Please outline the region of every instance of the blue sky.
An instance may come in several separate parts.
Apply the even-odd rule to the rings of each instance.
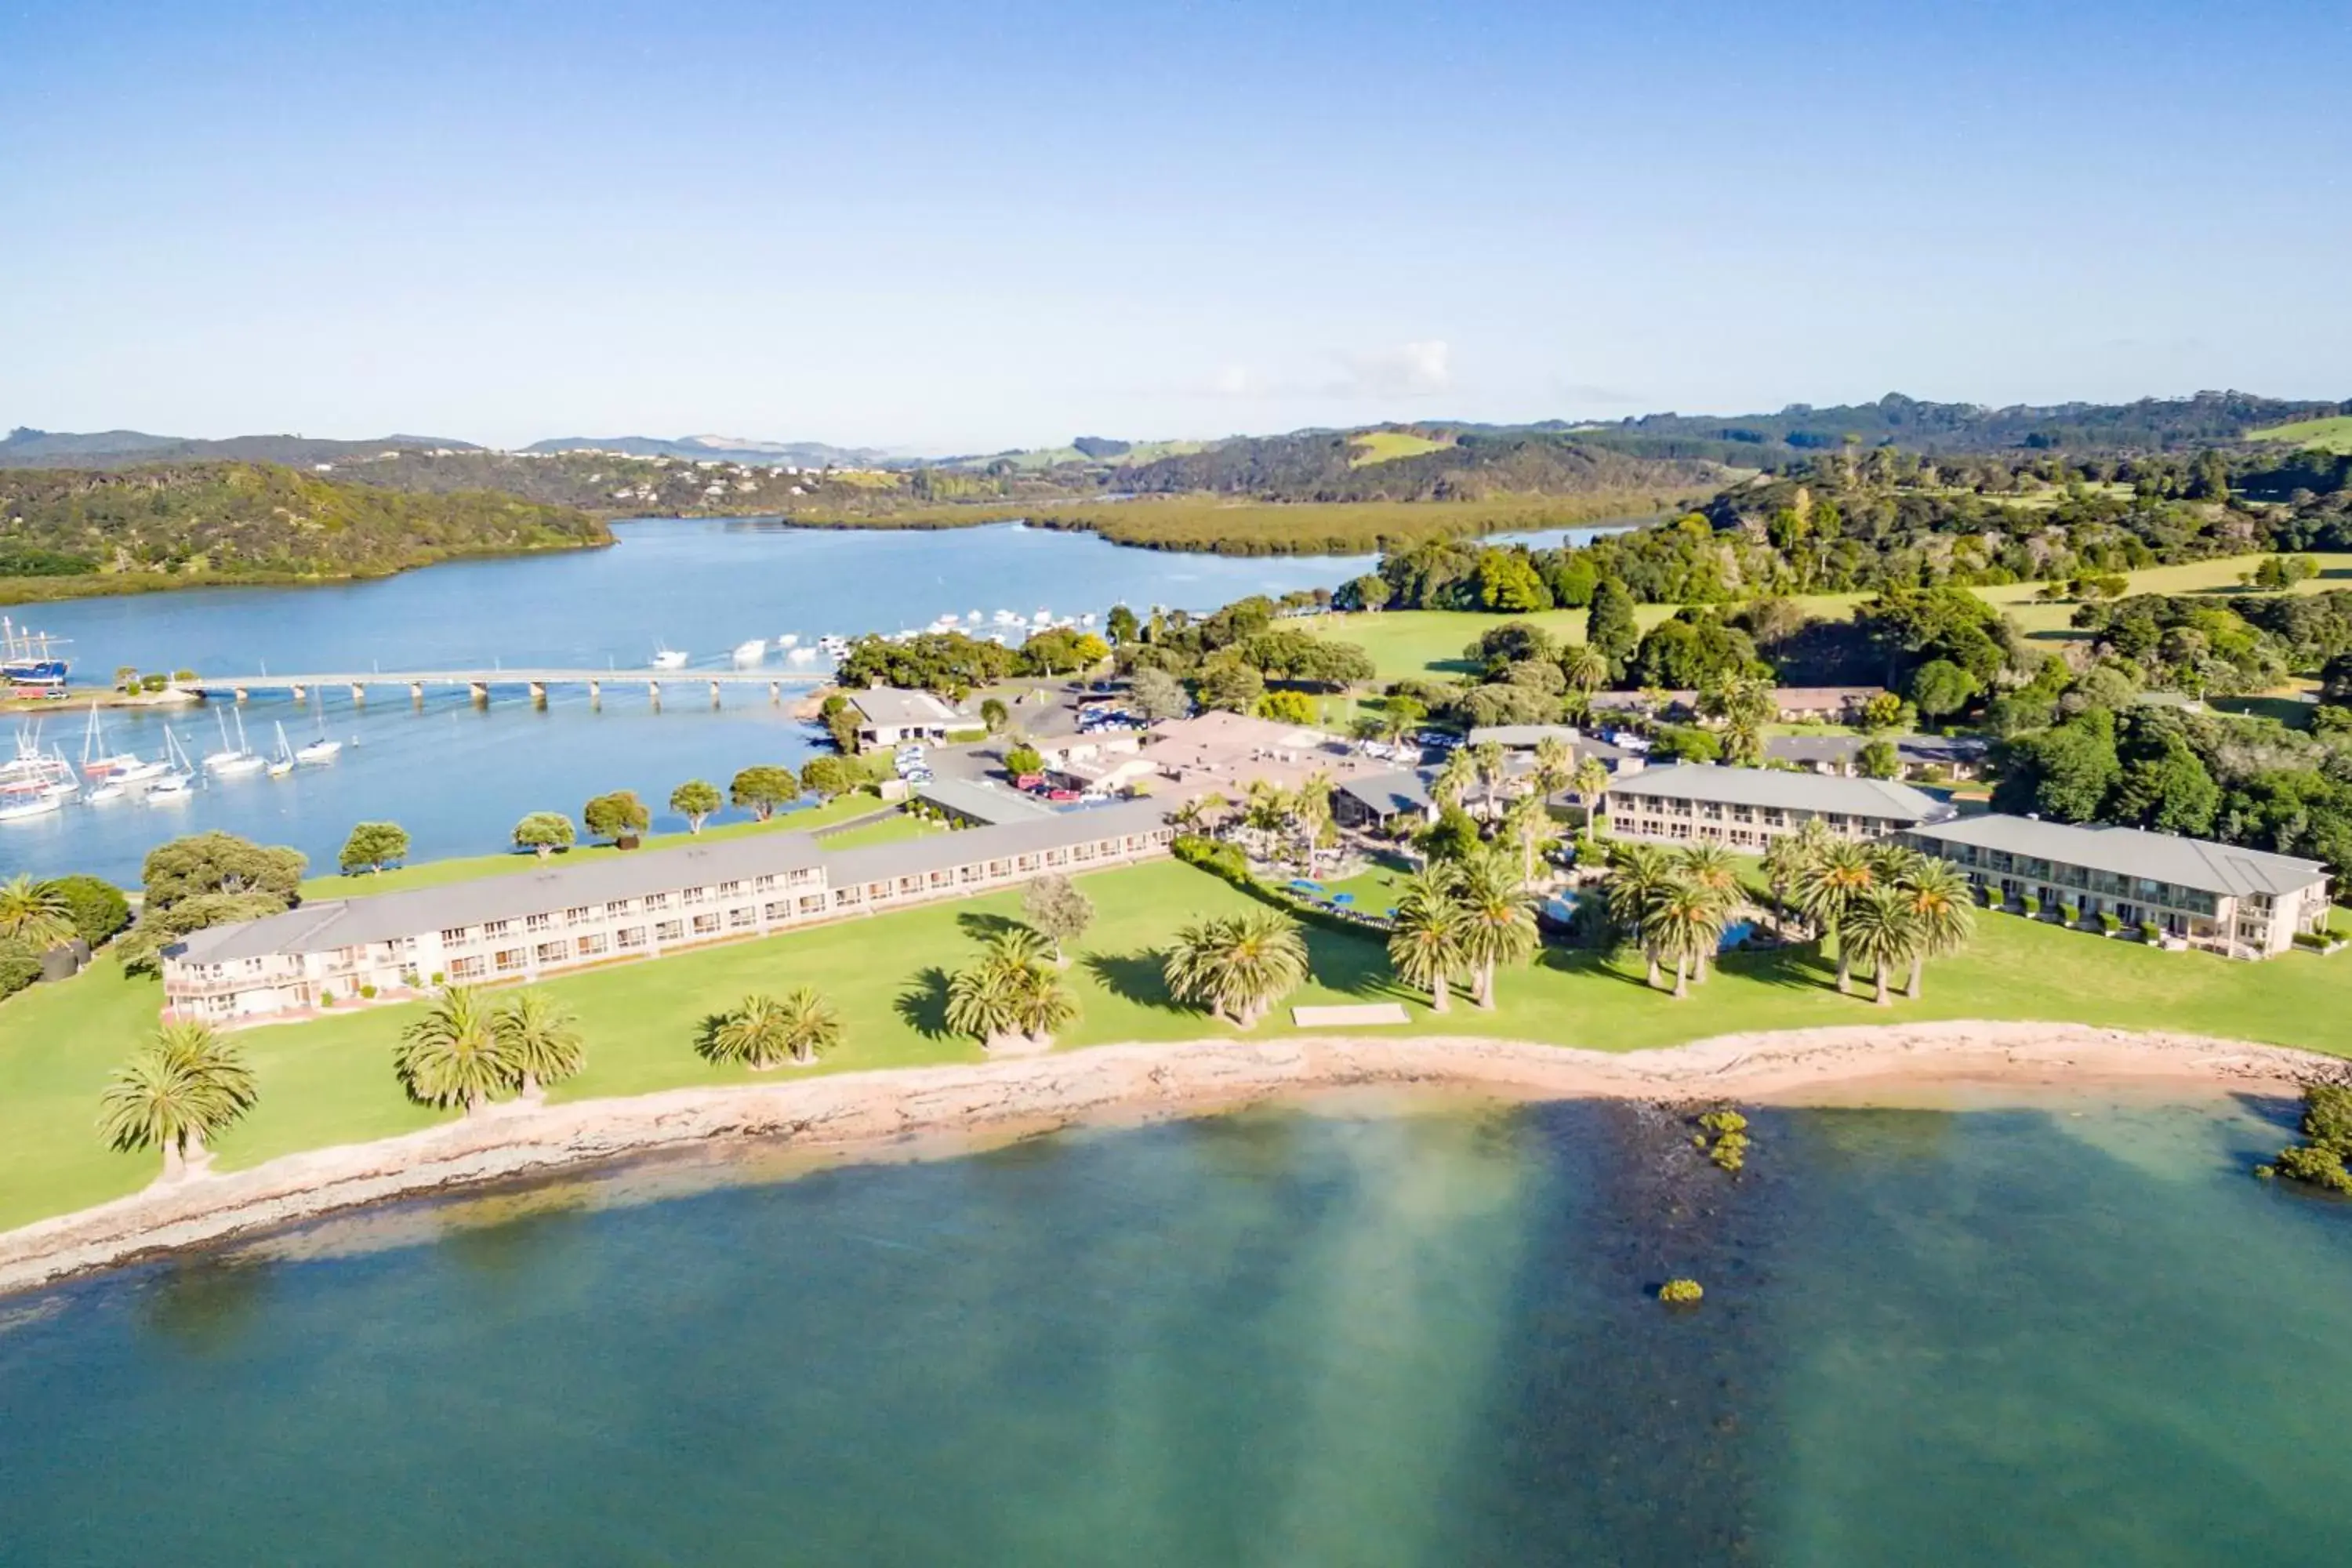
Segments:
[[[1202,436],[1381,419],[1602,417],[1911,395],[2000,403],[2179,394],[2228,385],[2292,396],[2352,396],[2352,162],[2341,91],[2352,70],[2352,7],[2333,4],[1570,5],[855,5],[0,4],[0,426],[362,437],[401,430],[509,444],[548,435],[715,432],[950,451],[1053,443],[1076,434]]]

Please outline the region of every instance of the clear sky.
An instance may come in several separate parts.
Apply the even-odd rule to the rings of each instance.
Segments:
[[[1505,420],[1751,409],[1909,394],[1991,403],[2119,398],[2228,386],[2292,396],[2352,396],[2352,5],[2337,1],[1814,4],[1228,4],[708,3],[0,2],[0,426],[360,437],[403,431],[509,444],[555,435],[730,433],[940,451],[1442,416]]]

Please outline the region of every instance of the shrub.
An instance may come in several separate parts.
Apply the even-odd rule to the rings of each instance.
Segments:
[[[1746,1118],[1735,1110],[1727,1108],[1705,1113],[1698,1118],[1698,1125],[1706,1131],[1716,1134],[1744,1133],[1748,1125]]]
[[[377,994],[377,987],[372,984],[362,984],[358,988],[358,994],[363,1000],[373,1000]]]
[[[2139,931],[2143,941],[2151,945],[2159,943],[2162,934],[2160,927],[2154,921],[2144,921],[2139,923]]]
[[[2336,1193],[2352,1193],[2352,1172],[2347,1172],[2342,1155],[2333,1149],[2315,1146],[2296,1146],[2282,1151],[2276,1160],[2276,1174]]]
[[[2060,912],[2063,923],[2070,928],[2079,925],[2081,921],[2081,912],[2079,907],[2071,903],[2061,904]]]
[[[445,984],[445,975],[443,972],[436,971],[431,974],[430,983],[436,989]]]
[[[1680,1305],[1696,1304],[1703,1299],[1703,1288],[1696,1280],[1686,1278],[1678,1278],[1668,1281],[1659,1288],[1657,1295],[1660,1301],[1669,1305]]]
[[[2042,902],[2037,896],[2028,894],[2022,896],[2020,901],[2021,910],[2029,918],[2038,918],[2042,910]]]
[[[1182,835],[1172,840],[1171,852],[1181,861],[1213,872],[1238,885],[1248,881],[1246,857],[1237,846],[1195,835]]]
[[[2098,922],[2103,932],[2112,936],[2121,930],[2121,918],[2110,910],[2102,910],[2098,916]]]
[[[26,988],[39,979],[42,972],[41,956],[22,944],[11,942],[0,946],[0,998],[5,998]]]
[[[2299,931],[2294,932],[2292,940],[2294,945],[2315,951],[2324,951],[2331,940],[2326,932]]]
[[[320,1007],[332,1007],[336,1003],[336,996],[331,988],[322,988],[320,994],[319,1000]]]
[[[66,902],[68,913],[79,937],[95,950],[130,924],[130,907],[121,890],[104,879],[75,873],[51,880],[45,887],[59,895]]]

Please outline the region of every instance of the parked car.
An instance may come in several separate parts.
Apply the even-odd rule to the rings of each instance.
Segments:
[[[1066,788],[1055,788],[1048,792],[1046,797],[1049,801],[1058,804],[1066,804],[1077,802],[1081,797],[1079,792]]]

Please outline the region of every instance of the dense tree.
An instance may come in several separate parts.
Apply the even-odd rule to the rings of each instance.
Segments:
[[[859,766],[843,756],[820,754],[812,758],[803,765],[799,778],[802,789],[824,803],[856,790],[864,783],[864,775]],[[675,795],[671,802],[672,809],[679,809]]]
[[[297,897],[305,864],[304,856],[292,848],[262,847],[234,835],[215,831],[173,839],[148,853],[142,869],[144,890],[142,917],[163,912],[183,900],[209,893],[261,893],[276,900],[279,908],[289,906]]]
[[[1593,593],[1584,641],[1609,659],[1612,676],[1622,673],[1631,662],[1641,642],[1633,597],[1622,582],[1612,577],[1601,580]]]
[[[120,933],[130,924],[130,907],[124,893],[109,881],[83,874],[69,874],[45,884],[48,890],[62,901],[76,935],[94,950]]]
[[[397,824],[390,822],[362,822],[354,826],[339,856],[339,868],[345,876],[382,872],[386,867],[404,860],[411,847],[408,833]]]
[[[1129,686],[1129,702],[1147,721],[1156,722],[1182,717],[1191,710],[1191,702],[1180,682],[1167,672],[1156,669],[1139,669],[1135,674]]]
[[[1057,964],[1066,963],[1065,947],[1081,938],[1092,922],[1095,912],[1092,901],[1067,877],[1050,873],[1034,879],[1025,889],[1023,902],[1024,917],[1027,923],[1051,942],[1054,960]]]
[[[730,782],[729,795],[730,804],[740,809],[750,809],[760,822],[770,820],[780,807],[798,798],[800,792],[798,781],[788,767],[775,764],[758,764],[740,770]]]
[[[720,809],[723,800],[717,787],[708,781],[694,778],[676,787],[668,798],[668,807],[687,819],[690,834],[699,834],[709,816]]]
[[[1319,714],[1314,700],[1302,692],[1291,690],[1269,691],[1260,699],[1255,709],[1255,716],[1288,725],[1310,727],[1319,722]]]
[[[583,806],[582,823],[591,836],[611,841],[643,833],[650,825],[650,811],[633,791],[622,790],[593,797]]]
[[[1909,689],[1911,699],[1923,717],[1937,721],[1963,710],[1983,688],[1978,677],[1947,659],[1936,658],[1920,665],[1912,674]]]
[[[512,841],[517,847],[532,849],[541,859],[548,858],[557,848],[569,848],[575,841],[575,830],[569,817],[561,813],[533,812],[520,820],[512,831]]]
[[[1045,769],[1045,761],[1042,753],[1033,746],[1023,744],[1011,747],[1004,752],[1003,759],[1007,773],[1016,777],[1042,774]]]
[[[2104,708],[2093,708],[2050,729],[2009,742],[1993,799],[1995,809],[2015,815],[2035,815],[2073,824],[2095,820],[2105,801],[2120,778],[2122,768],[2116,747],[2115,716]]]
[[[1123,645],[1137,642],[1140,630],[1138,617],[1130,607],[1122,603],[1113,605],[1105,618],[1106,632],[1112,643]]]
[[[1228,658],[1213,661],[1203,668],[1196,693],[1203,708],[1242,713],[1251,712],[1265,694],[1265,681],[1257,670],[1237,658]]]

